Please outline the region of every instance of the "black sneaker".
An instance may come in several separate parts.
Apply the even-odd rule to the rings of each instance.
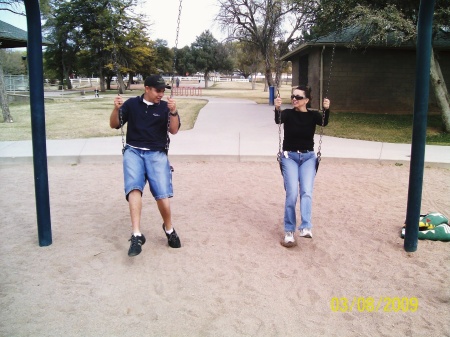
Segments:
[[[128,252],[128,256],[135,256],[140,254],[142,249],[141,246],[145,244],[146,240],[144,236],[144,235],[141,234],[141,236],[134,236],[133,234],[129,240],[130,241],[131,241],[130,247]]]
[[[181,246],[180,240],[174,228],[173,231],[171,234],[167,234],[164,224],[163,223],[162,227],[167,237],[168,241],[168,245],[172,248],[180,248]]]

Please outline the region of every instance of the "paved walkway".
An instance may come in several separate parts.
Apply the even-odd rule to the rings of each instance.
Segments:
[[[278,150],[278,128],[273,119],[273,107],[268,105],[259,105],[250,100],[207,97],[209,102],[200,112],[194,128],[171,136],[170,155],[171,161],[206,161],[210,160],[225,161],[275,161]],[[322,143],[322,160],[361,160],[405,162],[410,162],[411,144],[396,144],[345,139],[325,136]],[[48,163],[57,162],[78,163],[100,161],[120,160],[122,144],[121,137],[78,139],[68,140],[47,140],[47,151]],[[32,141],[7,141],[0,143],[0,164],[32,162]],[[428,145],[425,152],[425,161],[427,165],[432,165],[450,167],[450,146],[438,146]],[[316,134],[315,149],[317,150],[319,138]]]

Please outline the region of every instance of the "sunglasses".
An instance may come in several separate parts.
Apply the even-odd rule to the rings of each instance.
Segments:
[[[294,98],[297,100],[301,100],[305,98],[305,97],[297,95],[291,95],[291,99],[295,99]]]

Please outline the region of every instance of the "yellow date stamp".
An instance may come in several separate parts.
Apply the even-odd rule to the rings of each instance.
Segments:
[[[343,297],[332,297],[330,301],[330,307],[332,312],[383,312],[415,312],[418,310],[419,304],[417,297],[355,297],[351,298]]]

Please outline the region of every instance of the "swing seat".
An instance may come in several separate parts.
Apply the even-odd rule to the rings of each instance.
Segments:
[[[320,150],[317,154],[316,163],[316,167],[315,165],[316,174],[317,172],[320,164],[321,158],[321,154]]]
[[[321,159],[321,156],[319,151],[316,161],[315,169],[316,173],[317,173]],[[277,155],[277,161],[278,161],[281,173],[282,175],[282,163],[281,159],[282,153],[278,152]]]

